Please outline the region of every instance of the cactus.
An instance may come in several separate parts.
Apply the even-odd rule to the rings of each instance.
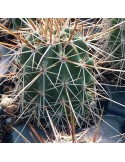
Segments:
[[[69,124],[71,119],[71,114],[75,120],[75,125],[81,125],[81,122],[91,114],[93,110],[89,110],[92,108],[90,103],[92,102],[94,97],[92,93],[89,89],[93,89],[95,80],[92,75],[92,71],[94,64],[92,57],[88,53],[88,48],[84,41],[83,37],[78,35],[80,34],[75,29],[68,26],[63,30],[57,31],[55,28],[52,32],[50,26],[46,29],[46,35],[42,35],[38,32],[31,32],[27,39],[27,43],[24,43],[21,48],[20,63],[22,65],[23,73],[22,77],[23,85],[24,107],[23,111],[25,112],[24,115],[28,114],[34,111],[41,120],[43,119],[50,123],[50,119],[57,127],[64,125]]]
[[[114,19],[111,19],[111,26],[115,28],[110,32],[110,37],[108,45],[109,45],[111,53],[110,51],[111,55],[112,53],[111,58],[111,60],[115,60],[115,63],[117,60],[117,67],[120,67],[120,69],[125,70],[125,63],[124,59],[125,55],[124,57],[125,53],[125,21],[124,23],[125,19],[117,18]],[[116,62],[115,65],[116,67]]]

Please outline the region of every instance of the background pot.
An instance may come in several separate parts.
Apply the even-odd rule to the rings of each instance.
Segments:
[[[4,131],[3,136],[2,143],[45,143],[47,139],[47,137],[45,133],[45,132],[40,129],[36,128],[38,127],[30,126],[29,124],[23,123],[22,124],[16,125],[14,128],[14,129]],[[50,134],[48,131],[47,133],[50,135]]]

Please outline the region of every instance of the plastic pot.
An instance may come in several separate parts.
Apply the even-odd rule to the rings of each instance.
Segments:
[[[125,117],[125,87],[118,86],[116,87],[117,86],[106,85],[105,88],[109,96],[110,97],[106,97],[109,98],[103,102],[104,109],[104,113],[105,115],[108,114],[114,115],[122,117]]]

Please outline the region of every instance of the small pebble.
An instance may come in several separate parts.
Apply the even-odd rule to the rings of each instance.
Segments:
[[[11,104],[12,100],[11,98],[6,97],[4,98],[3,98],[0,104],[0,105],[2,108],[6,108],[7,107]]]

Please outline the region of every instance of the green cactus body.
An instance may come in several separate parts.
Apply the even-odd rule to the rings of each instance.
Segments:
[[[33,44],[32,40],[36,40],[39,44],[36,43],[36,50],[32,50],[25,45],[22,47],[22,51],[20,59],[20,63],[24,66],[24,73],[23,75],[24,87],[29,84],[24,93],[25,105],[29,103],[32,104],[29,107],[36,109],[37,114],[39,114],[40,118],[47,117],[46,109],[47,110],[52,120],[56,125],[56,126],[61,124],[67,123],[68,119],[70,122],[70,113],[73,112],[76,123],[86,117],[90,113],[87,107],[90,103],[93,98],[93,96],[85,87],[92,88],[94,85],[94,80],[92,76],[92,67],[90,67],[94,65],[92,58],[90,58],[87,52],[87,47],[83,41],[83,40],[76,36],[75,35],[68,45],[66,40],[68,40],[70,36],[70,30],[65,30],[64,34],[61,37],[59,42],[52,45],[45,44],[46,40],[42,41],[38,40],[35,36],[30,36],[30,43]],[[32,99],[35,99],[32,103],[31,102]]]

